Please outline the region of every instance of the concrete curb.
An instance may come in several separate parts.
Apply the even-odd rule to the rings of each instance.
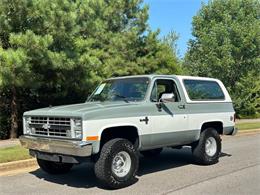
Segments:
[[[8,171],[13,170],[25,168],[36,166],[37,166],[37,163],[35,158],[31,159],[29,159],[16,161],[4,163],[0,163],[0,172]]]

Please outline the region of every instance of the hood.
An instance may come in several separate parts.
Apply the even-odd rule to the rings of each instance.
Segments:
[[[106,114],[107,115],[111,114],[112,111],[117,110],[124,110],[128,107],[132,107],[138,105],[136,102],[131,102],[127,103],[123,101],[119,101],[117,102],[89,102],[78,104],[64,105],[62,106],[48,107],[34,110],[25,112],[24,116],[57,116],[82,117],[86,116],[86,117],[94,114],[97,115],[102,115]]]

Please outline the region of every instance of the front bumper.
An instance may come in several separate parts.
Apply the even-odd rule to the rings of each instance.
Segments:
[[[58,154],[83,157],[91,156],[92,152],[92,144],[83,141],[67,140],[54,139],[50,138],[38,137],[28,135],[24,135],[19,137],[20,142],[22,146],[31,150],[49,153],[54,154]]]

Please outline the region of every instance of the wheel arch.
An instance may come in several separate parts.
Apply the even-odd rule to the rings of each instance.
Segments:
[[[213,129],[217,129],[216,130],[221,136],[223,133],[223,121],[221,120],[212,120],[210,121],[203,121],[205,122],[201,123],[200,128],[200,132],[202,132],[206,129],[210,127],[215,128]]]
[[[140,148],[141,144],[140,134],[140,130],[136,125],[128,123],[123,123],[119,124],[113,124],[105,126],[99,131],[100,142],[98,150],[99,152],[103,145],[107,141],[118,136],[122,138],[126,138],[127,139],[134,144],[134,139],[135,137],[138,141],[138,148]],[[122,129],[122,128],[126,129],[125,131],[123,130]],[[111,132],[113,132],[112,134],[108,134]],[[129,136],[130,134],[130,137],[126,137]],[[104,137],[107,136],[109,137]],[[125,133],[122,133],[123,132]]]

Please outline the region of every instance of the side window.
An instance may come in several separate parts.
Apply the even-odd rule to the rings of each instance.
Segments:
[[[198,80],[184,80],[184,84],[189,97],[191,100],[200,101],[205,101],[224,100],[225,98],[224,94],[221,88],[218,84],[218,83],[214,81]]]
[[[180,97],[178,92],[177,87],[174,81],[173,80],[159,79],[155,81],[151,94],[150,100],[153,102],[158,102],[161,97],[163,93],[173,93],[175,96],[175,102],[179,102],[180,101]]]

